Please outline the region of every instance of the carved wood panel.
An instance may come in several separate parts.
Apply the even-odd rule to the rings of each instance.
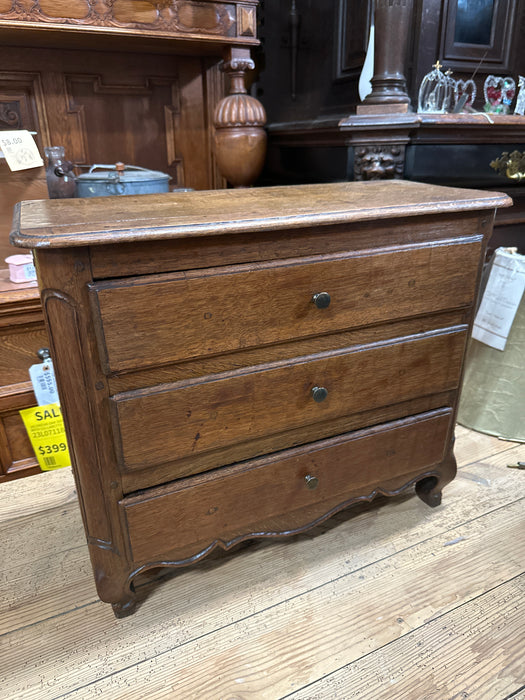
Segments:
[[[126,162],[138,165],[147,162],[149,168],[168,172],[172,177],[172,186],[185,184],[184,169],[184,159],[178,142],[181,131],[181,113],[179,78],[144,77],[140,83],[132,84],[124,82],[108,84],[102,75],[65,75],[68,115],[76,146],[69,156],[77,164],[91,164],[95,162],[113,163],[123,159],[122,154],[126,153]],[[108,132],[112,134],[111,140],[107,139]],[[91,156],[91,152],[96,152],[96,158]]]
[[[345,80],[356,77],[362,69],[367,49],[371,20],[371,3],[367,0],[357,3],[346,0],[339,0],[338,13],[338,21],[336,25],[336,44],[337,48],[336,57],[336,80]]]
[[[19,100],[8,101],[9,99],[0,95],[0,121],[0,129],[4,130],[6,129],[10,130],[11,129],[15,130],[22,129],[22,118]]]
[[[170,36],[174,38],[201,37],[211,42],[236,39],[236,43],[256,43],[255,12],[258,0],[232,0],[225,2],[210,0],[0,0],[0,24],[27,23],[39,23],[58,28],[88,28],[124,31],[128,33],[147,32],[151,35]]]

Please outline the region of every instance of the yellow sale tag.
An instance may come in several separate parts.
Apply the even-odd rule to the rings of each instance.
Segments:
[[[61,410],[59,404],[49,404],[19,411],[22,418],[41,469],[45,471],[66,467],[71,465]]]

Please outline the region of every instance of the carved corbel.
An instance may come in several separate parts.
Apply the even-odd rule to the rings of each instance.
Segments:
[[[220,68],[229,75],[230,83],[230,94],[218,102],[214,115],[215,137],[215,155],[220,173],[235,187],[248,187],[256,180],[263,168],[266,152],[266,133],[264,129],[266,114],[263,106],[258,100],[247,94],[245,79],[246,72],[255,68],[248,49],[231,49],[229,55]]]
[[[367,145],[362,145],[354,149],[354,180],[370,180],[399,179],[403,178],[405,153],[405,146],[399,145],[385,145],[381,146]]]

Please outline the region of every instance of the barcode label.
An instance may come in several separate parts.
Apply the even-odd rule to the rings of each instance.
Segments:
[[[52,467],[56,465],[57,461],[56,461],[55,457],[43,457],[43,460],[46,466],[48,467]]]

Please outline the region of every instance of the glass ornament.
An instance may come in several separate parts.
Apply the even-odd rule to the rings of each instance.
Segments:
[[[457,107],[461,100],[463,102],[462,109],[468,108],[472,108],[477,92],[476,83],[471,79],[464,81],[460,79],[456,81],[454,90],[455,106]]]
[[[510,77],[504,77],[489,75],[486,79],[484,84],[485,112],[500,114],[507,114],[511,103],[515,95],[516,89],[515,81]]]
[[[519,90],[515,108],[514,113],[523,116],[525,113],[525,76],[519,76],[518,85]]]
[[[438,60],[433,66],[433,70],[425,75],[421,83],[418,100],[418,111],[426,113],[445,113],[451,108],[455,82],[451,77],[451,73],[449,70],[445,75],[441,70],[442,66]]]

